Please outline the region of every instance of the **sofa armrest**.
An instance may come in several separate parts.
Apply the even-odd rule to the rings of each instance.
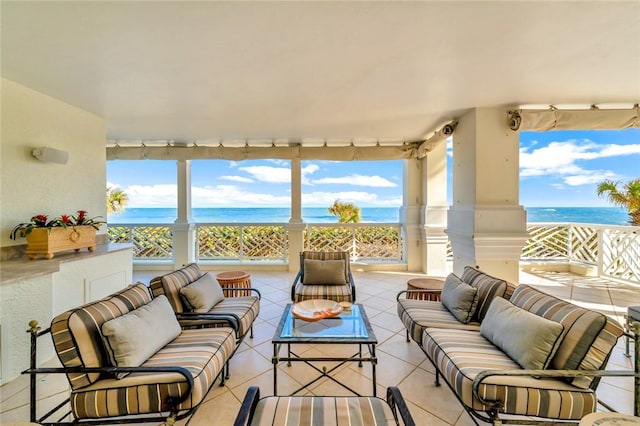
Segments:
[[[254,288],[238,287],[225,287],[224,286],[223,291],[234,290],[245,291],[249,291],[255,293],[259,300],[261,300],[261,294],[258,290]]]
[[[396,297],[396,301],[399,301],[402,295],[407,294],[421,294],[419,293],[431,294],[442,293],[442,290],[424,290],[416,289],[414,290],[403,290],[399,292],[398,293]]]
[[[397,424],[400,424],[397,417],[398,413],[399,413],[404,425],[407,426],[415,426],[415,423],[412,417],[404,399],[398,388],[394,386],[387,387],[387,394],[386,399],[388,404],[392,410],[395,419]]]
[[[215,324],[227,325],[233,329],[237,339],[240,326],[240,319],[237,314],[229,313],[217,313],[205,312],[201,313],[197,312],[183,312],[181,313],[176,313],[176,319],[180,322],[181,320],[196,321],[206,321]]]
[[[296,276],[291,286],[291,300],[294,301],[295,299],[295,288],[299,281],[301,280],[302,276],[302,271],[299,271]]]
[[[250,386],[247,391],[244,398],[242,403],[238,414],[233,425],[234,426],[246,426],[250,424],[258,402],[260,398],[260,391],[259,387],[255,386]]]

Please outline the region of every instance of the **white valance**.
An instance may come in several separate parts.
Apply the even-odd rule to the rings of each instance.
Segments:
[[[595,108],[580,110],[565,110],[554,108],[546,110],[531,110],[521,109],[508,112],[509,127],[513,130],[538,131],[557,130],[597,130],[635,128],[640,128],[640,107],[636,106],[630,109],[603,109]]]
[[[394,146],[375,145],[371,146],[319,146],[315,147],[295,146],[256,146],[228,147],[222,145],[214,146],[199,146],[195,144],[190,146],[177,146],[173,145],[161,146],[118,146],[106,147],[107,160],[142,160],[146,159],[161,160],[223,159],[236,161],[262,159],[290,159],[313,160],[351,161],[390,160],[416,158],[420,141]]]

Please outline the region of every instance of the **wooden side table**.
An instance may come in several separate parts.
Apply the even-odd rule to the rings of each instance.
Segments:
[[[444,282],[443,279],[437,278],[414,278],[409,280],[408,279],[406,298],[419,300],[440,301],[441,299],[441,292],[444,286]],[[412,292],[409,290],[422,290],[419,292]]]
[[[217,274],[216,278],[221,287],[223,288],[225,297],[233,297],[250,296],[252,291],[246,290],[226,290],[226,288],[251,288],[250,273],[243,271],[228,271]]]

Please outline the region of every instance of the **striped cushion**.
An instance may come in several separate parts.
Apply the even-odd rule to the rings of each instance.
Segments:
[[[251,296],[247,297],[228,297],[224,299],[212,308],[209,312],[213,313],[228,314],[236,314],[240,320],[240,326],[238,332],[238,336],[244,336],[249,330],[254,321],[258,316],[260,309],[260,305],[258,297]],[[180,320],[180,323],[183,328],[190,327],[198,327],[205,326],[211,322],[207,321]]]
[[[301,281],[304,282],[304,259],[315,260],[343,260],[345,264],[344,273],[345,271],[345,282],[349,283],[350,279],[349,274],[350,266],[349,253],[343,251],[329,252],[325,252],[303,251],[300,256],[300,263]]]
[[[278,397],[273,396],[260,399],[257,405],[251,422],[251,426],[269,426],[276,425],[299,426],[307,426],[320,425],[329,426],[396,425],[393,413],[385,401],[376,397],[331,397],[327,396],[317,397]]]
[[[550,364],[550,368],[557,369],[574,369],[595,370],[604,368],[612,349],[623,332],[622,327],[616,322],[598,312],[582,308],[557,298],[527,285],[519,285],[510,300],[513,304],[545,318],[561,323],[564,329],[558,349]],[[590,386],[595,388],[598,381],[588,377],[569,379],[574,385],[586,388]]]
[[[397,311],[400,318],[412,339],[420,344],[424,329],[428,327],[443,328],[451,328],[480,331],[480,324],[476,321],[472,321],[466,324],[459,322],[447,309],[441,302],[406,299],[399,299],[397,305]]]
[[[301,282],[298,282],[295,287],[294,293],[295,295],[294,302],[299,302],[304,300],[319,299],[324,299],[339,302],[352,302],[352,294],[350,285],[305,285]]]
[[[488,408],[473,397],[472,388],[473,380],[480,371],[495,369],[520,369],[519,365],[475,331],[427,328],[424,333],[422,342],[425,352],[455,391],[465,406],[484,411]],[[502,412],[508,414],[534,416],[565,420],[577,420],[596,410],[596,396],[594,390],[577,388],[560,380],[550,379],[536,379],[532,377],[490,377],[479,389],[481,395],[489,400],[499,400],[503,402]]]
[[[476,311],[473,317],[473,320],[481,322],[484,318],[492,300],[496,297],[505,297],[508,286],[507,281],[492,276],[483,272],[476,268],[469,266],[465,266],[461,279],[464,282],[478,289],[478,302]]]
[[[166,296],[175,312],[178,313],[186,312],[180,295],[180,289],[185,286],[197,280],[204,274],[196,263],[191,263],[180,269],[164,275],[153,278],[150,283],[150,287],[154,297],[164,294]]]
[[[130,286],[101,300],[70,310],[56,316],[51,322],[51,332],[56,352],[62,364],[66,367],[103,367],[111,365],[102,340],[101,325],[107,321],[125,314],[151,301],[151,297],[147,287],[142,282]],[[69,373],[67,375],[72,389],[80,389],[97,381],[100,373]]]
[[[170,408],[166,403],[167,397],[184,395],[186,384],[182,375],[175,373],[136,373],[119,380],[109,378],[101,380],[91,385],[72,392],[70,403],[74,415],[81,419],[152,413],[166,411]],[[194,386],[190,395],[178,408],[182,410],[193,407],[200,403],[223,369],[223,367],[235,349],[235,340],[232,328],[207,328],[192,330],[183,330],[180,336],[159,351],[145,362],[142,366],[184,366],[190,371],[194,379]]]

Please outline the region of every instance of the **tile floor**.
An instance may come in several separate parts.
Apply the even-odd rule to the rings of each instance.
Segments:
[[[377,393],[384,397],[387,386],[394,385],[400,388],[418,425],[469,425],[473,423],[446,385],[434,387],[434,369],[415,343],[405,341],[404,329],[397,316],[395,298],[398,291],[405,288],[408,279],[419,275],[406,273],[382,272],[354,272],[358,293],[358,302],[364,305],[378,339]],[[261,313],[255,323],[253,340],[247,337],[231,361],[231,377],[224,387],[215,386],[189,424],[194,425],[231,425],[247,388],[251,385],[259,386],[263,396],[273,394],[272,346],[271,340],[285,304],[289,302],[293,274],[280,272],[252,272],[252,284],[262,292]],[[535,271],[521,272],[520,282],[536,286],[547,292],[586,307],[599,310],[623,322],[626,306],[640,304],[640,288],[572,274]],[[28,379],[23,376],[1,387],[0,424],[28,422]],[[633,379],[629,378],[604,379],[598,389],[599,398],[620,411],[628,414],[633,412]],[[291,392],[314,377],[311,368],[300,363],[288,367],[283,362],[278,368],[278,393],[283,394]],[[371,366],[367,364],[360,368],[353,362],[338,368],[334,374],[337,379],[364,394],[371,394]],[[38,409],[51,406],[67,392],[66,380],[61,377],[45,376],[40,379],[41,399]],[[346,391],[325,377],[308,388],[309,394],[326,395],[344,395]],[[620,339],[609,363],[608,369],[632,369],[632,359],[624,357],[624,339]],[[306,354],[317,352],[325,355],[344,351],[346,346],[309,345],[296,348]],[[155,274],[139,274],[133,278],[147,283]]]

